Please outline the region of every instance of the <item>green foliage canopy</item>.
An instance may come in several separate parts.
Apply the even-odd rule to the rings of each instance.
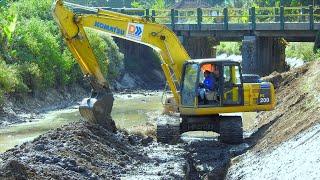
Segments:
[[[74,83],[82,82],[82,74],[78,65],[66,46],[59,30],[51,15],[51,10],[52,0],[19,0],[0,7],[0,71],[1,75],[0,80],[0,101],[5,93],[22,93],[31,92],[39,90],[44,90],[48,88],[56,88],[70,85]],[[123,69],[123,54],[120,53],[118,47],[110,36],[104,35],[91,31],[89,34],[89,39],[101,66],[103,73],[110,81],[116,79]]]

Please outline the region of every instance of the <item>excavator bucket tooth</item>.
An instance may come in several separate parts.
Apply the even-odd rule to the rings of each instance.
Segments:
[[[114,99],[112,94],[110,93],[104,93],[102,94],[98,94],[97,96],[83,99],[79,107],[79,109],[80,113],[83,118],[91,123],[101,125],[109,129],[114,130],[116,129],[115,124],[111,117],[111,113]]]

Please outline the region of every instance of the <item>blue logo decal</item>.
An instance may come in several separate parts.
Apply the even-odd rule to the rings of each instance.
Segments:
[[[96,21],[94,26],[99,28],[102,29],[103,29],[110,32],[120,35],[125,35],[125,31],[117,27],[112,26],[99,22]]]

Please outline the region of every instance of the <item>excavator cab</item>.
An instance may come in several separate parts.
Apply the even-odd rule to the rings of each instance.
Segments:
[[[181,86],[181,106],[184,107],[203,107],[201,108],[219,107],[238,106],[243,105],[244,94],[243,93],[243,87],[240,63],[235,61],[228,60],[204,59],[202,60],[193,60],[189,61],[184,64],[183,79]],[[209,79],[212,87],[208,88],[204,82],[207,79]]]

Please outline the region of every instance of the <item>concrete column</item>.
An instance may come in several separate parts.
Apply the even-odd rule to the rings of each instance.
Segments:
[[[208,37],[189,37],[185,36],[183,39],[183,44],[186,50],[191,57],[192,59],[209,58],[215,57],[215,47],[219,42],[218,43],[215,39]]]
[[[266,37],[246,36],[243,41],[242,50],[243,62],[242,60],[243,73],[252,74],[258,74],[262,76],[268,75],[275,71],[280,72],[287,71],[288,67],[285,62],[285,49],[286,45],[281,38]]]
[[[257,72],[256,70],[258,66],[257,63],[256,58],[257,60],[257,51],[256,49],[257,45],[257,41],[255,36],[245,36],[243,41],[242,42],[242,69],[243,73],[250,74],[256,74]]]
[[[316,37],[314,45],[314,52],[316,52],[320,50],[320,31],[318,31]]]

